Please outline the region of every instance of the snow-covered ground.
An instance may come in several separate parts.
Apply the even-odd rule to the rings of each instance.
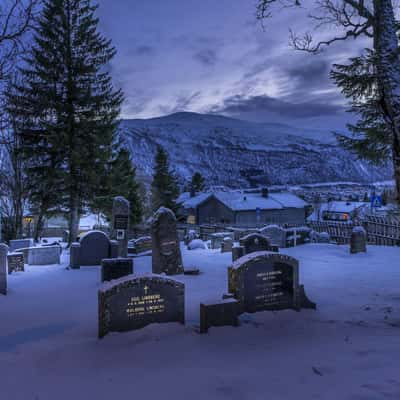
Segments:
[[[400,399],[400,248],[369,247],[367,254],[350,255],[348,246],[318,244],[282,250],[300,260],[300,280],[305,286],[307,295],[318,304],[318,310],[267,312],[242,315],[240,327],[211,328],[206,335],[198,335],[199,303],[219,298],[227,289],[227,267],[230,263],[230,254],[212,250],[183,251],[185,267],[196,266],[202,270],[202,275],[178,277],[186,283],[186,325],[173,324],[153,325],[137,331],[110,334],[101,340],[97,339],[97,292],[100,282],[100,268],[90,267],[73,270],[66,270],[67,258],[64,254],[62,266],[30,266],[26,271],[9,275],[9,295],[0,297],[0,400],[174,399],[301,400],[325,399],[334,400],[367,400]],[[151,257],[141,257],[134,260],[136,272],[151,271]]]

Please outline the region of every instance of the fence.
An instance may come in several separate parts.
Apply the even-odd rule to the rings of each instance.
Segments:
[[[396,246],[400,246],[400,217],[387,217],[367,216],[356,225],[363,226],[367,233],[368,243],[373,245]],[[352,223],[328,221],[311,221],[307,223],[308,227],[318,232],[328,232],[332,240],[339,244],[349,244],[352,231],[356,224]],[[210,239],[212,233],[227,231],[235,232],[235,238],[256,230],[254,227],[246,229],[242,227],[236,227],[220,225],[192,225],[180,224],[179,228],[183,236],[189,230],[196,230],[204,241]],[[292,226],[285,226],[285,228],[292,228]]]
[[[385,217],[367,216],[357,225],[359,225],[364,227],[367,233],[368,243],[373,245],[396,246],[400,245],[400,218],[396,217],[389,218]],[[314,230],[318,232],[328,232],[331,238],[339,244],[347,244],[350,242],[351,232],[355,225],[352,223],[346,223],[322,221],[310,221],[307,225]]]

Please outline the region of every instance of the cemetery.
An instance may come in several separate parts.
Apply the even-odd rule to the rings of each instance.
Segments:
[[[250,1],[0,0],[0,400],[400,400],[400,4],[394,0]]]
[[[279,247],[281,234],[277,227],[265,228],[259,233],[249,233],[236,241],[233,234],[214,235],[207,242],[190,233],[190,243],[179,242],[175,215],[169,210],[161,207],[151,219],[151,255],[120,257],[128,248],[127,240],[121,247],[102,232],[89,232],[69,248],[57,253],[61,259],[40,267],[21,261],[25,254],[23,248],[10,253],[7,246],[0,245],[0,310],[4,324],[0,337],[0,361],[13,360],[5,370],[0,369],[9,383],[23,361],[25,367],[41,361],[37,358],[52,353],[57,359],[41,371],[47,374],[62,376],[72,367],[75,372],[63,380],[70,386],[65,399],[75,394],[79,378],[81,388],[89,387],[92,363],[98,359],[97,374],[110,376],[112,383],[99,382],[96,397],[104,400],[110,392],[123,394],[114,382],[133,374],[137,389],[154,397],[157,390],[150,382],[150,375],[169,390],[173,390],[171,379],[174,374],[184,374],[184,393],[202,393],[196,375],[200,374],[211,383],[209,398],[219,398],[220,384],[212,377],[216,369],[224,369],[226,383],[240,392],[242,384],[237,379],[236,363],[227,360],[251,360],[253,367],[244,371],[243,379],[252,384],[255,395],[262,392],[260,381],[265,367],[276,382],[270,382],[271,393],[280,393],[279,376],[290,371],[300,371],[304,381],[313,383],[307,386],[289,376],[288,396],[301,389],[310,396],[322,390],[322,377],[334,385],[344,381],[354,369],[361,370],[355,379],[354,393],[364,393],[363,384],[375,381],[378,371],[393,375],[397,370],[396,361],[386,357],[397,346],[400,315],[398,287],[393,283],[400,279],[398,264],[400,253],[397,247],[367,246],[364,228],[354,228],[350,244],[340,245],[313,240],[292,247]],[[13,389],[20,398],[29,398],[38,391],[45,399],[60,395],[56,386],[48,385],[29,368],[24,377],[30,383]],[[191,264],[199,267],[201,275],[189,273]],[[173,369],[153,368],[160,363],[169,363]],[[24,355],[20,361],[12,357],[21,350]],[[264,366],[267,359],[275,365],[273,369]],[[112,372],[100,364],[113,365]],[[33,300],[34,308],[26,307]],[[132,364],[131,359],[141,361]]]

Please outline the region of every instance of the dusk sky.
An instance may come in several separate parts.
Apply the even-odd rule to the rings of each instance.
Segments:
[[[104,34],[111,39],[118,52],[111,66],[114,83],[123,88],[126,100],[123,109],[123,118],[148,118],[180,111],[211,112],[259,122],[279,122],[297,126],[335,129],[343,127],[349,117],[343,110],[345,103],[343,97],[329,80],[329,73],[332,63],[345,61],[347,57],[356,55],[367,42],[351,41],[330,47],[323,54],[316,56],[294,51],[289,45],[289,28],[302,32],[309,30],[306,10],[282,10],[275,13],[275,18],[264,21],[264,28],[255,16],[257,0],[158,0],[154,1],[134,0],[100,0],[99,6],[100,26]],[[327,34],[331,35],[336,31],[332,30]]]

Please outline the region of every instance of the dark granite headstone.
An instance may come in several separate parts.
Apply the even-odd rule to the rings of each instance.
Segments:
[[[99,326],[99,338],[103,337],[110,332],[120,332],[134,330],[142,328],[152,323],[178,322],[184,324],[185,289],[184,284],[173,279],[151,274],[142,276],[127,276],[114,281],[104,283],[98,294]]]
[[[224,238],[222,243],[221,246],[221,252],[223,253],[228,252],[232,252],[233,245],[233,241],[232,238],[228,237]]]
[[[355,253],[366,252],[367,250],[366,248],[367,236],[366,232],[364,228],[360,226],[356,226],[358,227],[354,227],[351,235],[350,242],[350,253],[355,254]]]
[[[265,227],[260,229],[260,234],[261,234],[269,239],[270,243],[279,247],[280,248],[282,248],[286,246],[286,233],[284,229],[277,225],[269,225]]]
[[[22,253],[10,253],[7,255],[8,269],[8,274],[10,274],[14,272],[24,271],[24,254]]]
[[[100,265],[102,259],[109,257],[110,249],[110,240],[104,232],[98,231],[91,231],[86,234],[81,238],[80,243],[80,255],[79,257],[80,265],[87,266]]]
[[[7,259],[8,247],[6,244],[0,243],[0,294],[6,295],[7,293]]]
[[[112,213],[113,223],[112,238],[118,241],[118,257],[127,257],[128,232],[129,226],[130,204],[128,200],[121,196],[118,196],[113,199],[113,206]]]
[[[232,247],[232,259],[233,263],[235,261],[244,255],[244,248],[241,246],[236,246]]]
[[[109,281],[123,277],[128,275],[133,274],[133,260],[130,258],[114,258],[110,259],[103,259],[101,262],[102,269],[101,272],[101,282]]]
[[[79,269],[80,267],[80,263],[79,259],[80,253],[80,243],[76,242],[75,242],[71,244],[70,249],[70,268],[75,269]]]
[[[220,302],[212,304],[200,304],[200,333],[207,333],[209,327],[227,326],[225,325],[235,326],[239,325],[238,317],[239,313],[239,309],[237,300],[233,299],[227,299]]]
[[[173,212],[169,209],[162,207],[153,216],[151,227],[152,241],[152,272],[156,274],[166,273],[168,275],[174,275],[183,273],[182,257],[181,254],[177,231],[176,218]]]
[[[244,255],[249,254],[254,252],[263,251],[278,251],[277,246],[272,246],[268,238],[260,234],[252,233],[240,239],[239,243],[244,249]]]
[[[241,312],[255,312],[265,310],[300,309],[299,294],[299,284],[298,261],[291,257],[277,253],[269,252],[255,252],[244,256],[237,260],[232,266],[228,268],[228,290],[239,301]]]

